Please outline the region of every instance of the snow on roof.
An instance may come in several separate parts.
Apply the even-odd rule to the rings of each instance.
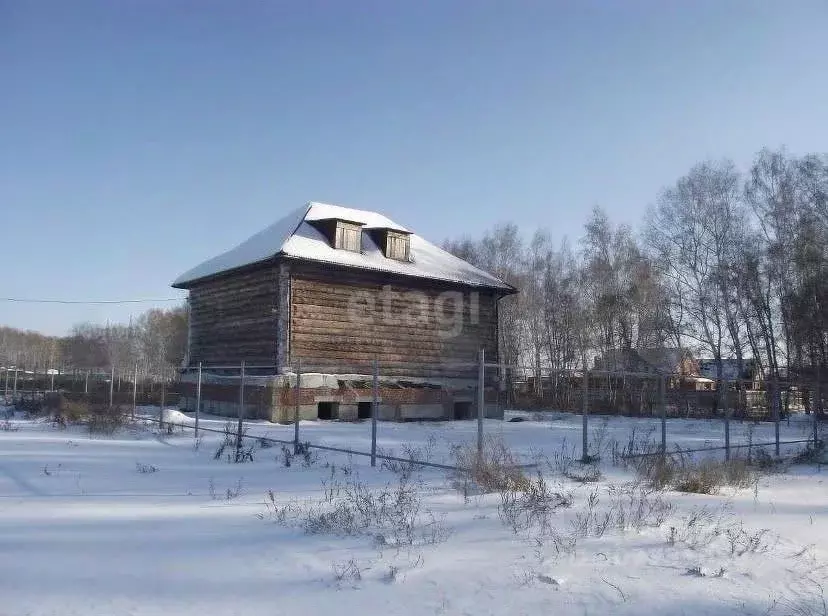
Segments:
[[[512,291],[512,287],[494,276],[443,250],[381,214],[334,205],[311,202],[244,241],[236,247],[201,264],[179,276],[173,283],[173,287],[185,287],[198,280],[249,265],[265,261],[278,255],[299,259],[463,284]],[[368,233],[363,233],[361,253],[333,248],[323,234],[310,223],[328,219],[339,219],[363,224],[363,230],[378,229],[389,229],[410,233],[410,263],[387,258]]]
[[[704,377],[698,376],[687,376],[689,377],[685,377],[690,381],[698,383],[713,383],[716,382],[712,379]]]
[[[410,232],[409,230],[381,214],[369,211],[352,209],[336,205],[313,202],[310,202],[305,217],[305,221],[316,221],[334,219],[356,222],[361,224],[366,228],[387,228],[404,232]]]

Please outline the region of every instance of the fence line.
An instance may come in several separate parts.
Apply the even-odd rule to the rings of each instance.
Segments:
[[[668,408],[682,402],[682,397],[704,394],[715,403],[714,409],[721,412],[724,446],[705,447],[690,452],[724,450],[726,459],[730,458],[731,450],[750,446],[731,444],[731,426],[734,394],[737,409],[742,405],[744,390],[739,388],[749,382],[744,379],[727,379],[716,382],[721,387],[714,391],[684,391],[675,386],[674,381],[683,377],[679,374],[604,370],[559,370],[554,376],[568,378],[564,385],[572,395],[580,384],[582,427],[581,462],[590,462],[588,433],[591,415],[600,410],[592,407],[596,404],[608,404],[606,394],[621,391],[632,401],[638,396],[639,408],[643,409],[646,403],[652,417],[660,416],[661,432],[660,454],[666,454],[668,449]],[[245,419],[246,387],[254,388],[263,384],[262,379],[277,375],[249,375],[250,370],[276,370],[274,365],[249,364],[243,361],[236,365],[205,366],[202,362],[182,370],[180,374],[193,374],[195,378],[195,439],[201,430],[212,431],[199,425],[203,396],[202,385],[215,377],[221,381],[210,386],[226,387],[230,393],[237,384],[226,379],[238,379],[237,438],[236,456],[241,455],[240,444]],[[477,452],[482,454],[484,442],[484,419],[486,415],[486,392],[503,383],[497,379],[487,379],[487,370],[497,370],[499,378],[510,371],[515,372],[525,367],[486,361],[485,351],[480,349],[476,363],[463,362],[435,364],[435,368],[475,368],[476,376],[467,380],[474,383],[472,399],[477,411],[467,417],[477,419]],[[811,396],[812,436],[808,440],[783,441],[781,437],[781,388],[777,382],[764,384],[773,387],[772,391],[761,390],[770,407],[767,416],[774,422],[774,441],[766,446],[774,446],[777,458],[781,453],[781,445],[810,442],[816,447],[820,446],[819,424],[822,405],[820,382],[803,381],[798,384],[800,390],[808,389]],[[314,447],[358,455],[370,456],[372,466],[376,466],[376,459],[396,459],[379,455],[376,448],[377,428],[381,398],[380,389],[381,371],[408,366],[403,362],[381,362],[375,357],[371,362],[351,362],[348,367],[360,371],[339,374],[358,374],[370,379],[370,395],[372,448],[370,453],[314,445]],[[296,361],[292,371],[282,375],[295,378],[293,419],[295,436],[292,441],[276,441],[293,445],[294,453],[299,451],[302,381],[307,365],[317,367],[319,363],[303,358]],[[136,364],[132,386],[132,415],[136,413],[138,401],[138,368]],[[115,367],[110,367],[108,380],[109,406],[115,403]],[[161,407],[166,405],[167,383],[162,381],[160,389]],[[13,400],[18,397],[17,373],[14,369]],[[84,391],[88,396],[90,371],[85,372]],[[238,375],[214,374],[211,370],[238,371]],[[629,385],[630,390],[615,389],[616,381]],[[4,386],[8,396],[10,376],[7,368]],[[407,381],[399,376],[385,376],[386,381]],[[51,392],[28,390],[32,397]],[[546,385],[543,381],[536,383],[542,391]],[[668,382],[672,384],[671,392],[666,391]],[[32,377],[32,386],[36,385],[35,373]],[[158,420],[163,427],[163,413]]]
[[[622,372],[606,370],[588,370],[579,372],[582,382],[582,442],[581,461],[586,463],[591,460],[589,452],[590,382],[593,377],[658,379],[658,403],[661,427],[661,443],[659,455],[668,454],[667,397],[667,380],[682,375],[641,372]],[[476,389],[477,443],[478,455],[482,455],[484,435],[486,368],[505,369],[503,364],[485,362],[485,351],[481,349],[478,356]],[[371,466],[376,466],[376,426],[379,404],[378,382],[380,361],[375,358],[371,363],[372,386],[371,417],[372,448],[370,453],[321,446],[317,448],[371,456]],[[819,419],[816,408],[813,409],[813,437],[806,440],[782,441],[780,429],[781,418],[779,400],[779,388],[775,389],[772,399],[775,442],[767,444],[774,446],[776,458],[781,456],[781,445],[812,442],[815,448],[820,444],[818,426]],[[730,459],[732,450],[747,447],[751,445],[732,445],[731,440],[731,409],[726,390],[716,392],[715,399],[725,407],[722,413],[725,446],[708,447],[686,451],[693,452],[724,450],[726,461]],[[297,359],[295,367],[294,416],[294,453],[299,451],[300,398],[303,362]],[[245,403],[243,390],[245,365],[243,361],[239,366],[240,372],[239,424],[237,434],[237,445],[240,441],[243,408]],[[728,389],[731,384],[739,385],[742,379],[718,382]],[[197,388],[200,392],[203,366],[199,363]],[[576,371],[571,371],[570,376],[576,375]],[[464,367],[472,364],[462,363]]]
[[[376,441],[372,438],[372,446],[373,452],[365,452],[348,448],[344,448],[307,442],[301,445],[309,448],[374,458],[405,463],[451,471],[470,472],[472,469],[426,461],[389,455],[376,452]],[[242,434],[242,439],[245,438],[287,445],[294,444],[293,440],[282,439],[268,436],[257,436]],[[138,420],[159,424],[160,426],[167,425],[184,429],[190,428],[189,425],[169,422],[139,415]],[[200,431],[205,432],[228,435],[228,431],[211,428],[201,427]],[[533,468],[538,466],[534,463],[514,465],[513,468]]]
[[[724,450],[727,446],[731,449],[750,448],[757,447],[757,448],[774,446],[778,443],[774,442],[754,443],[735,445],[717,446],[692,449],[679,449],[671,453],[679,454],[690,453],[697,453],[709,451],[715,451]],[[630,459],[653,456],[661,456],[666,455],[661,450],[656,452],[650,452],[635,454],[626,454],[621,456],[622,459]],[[812,439],[797,440],[781,441],[778,444],[785,445],[790,444],[813,443]],[[671,452],[667,451],[668,456]]]

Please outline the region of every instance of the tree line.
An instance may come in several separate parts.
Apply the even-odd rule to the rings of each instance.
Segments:
[[[826,378],[828,357],[828,157],[824,154],[790,155],[786,150],[761,150],[747,170],[739,170],[731,160],[699,162],[672,185],[662,189],[637,229],[613,222],[599,206],[593,209],[579,241],[555,241],[546,229],[524,238],[515,224],[501,224],[478,239],[462,238],[445,241],[444,248],[518,287],[520,293],[501,302],[501,351],[504,362],[531,366],[538,377],[543,369],[568,370],[591,364],[593,357],[612,351],[663,348],[686,349],[703,358],[736,360],[742,372],[749,357],[766,378],[785,378],[788,371],[800,379]],[[718,378],[722,379],[722,361],[718,362]]]
[[[188,315],[186,305],[169,309],[150,309],[126,324],[108,324],[85,323],[74,325],[67,336],[48,336],[35,332],[0,326],[0,365],[29,371],[55,369],[63,371],[115,368],[118,374],[132,374],[137,366],[141,376],[162,377],[181,364],[186,352]]]

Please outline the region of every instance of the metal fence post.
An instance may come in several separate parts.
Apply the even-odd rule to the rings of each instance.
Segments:
[[[659,388],[661,423],[661,450],[662,454],[666,454],[667,450],[667,413],[666,390],[666,377],[663,373],[660,377]]]
[[[137,391],[138,369],[138,365],[136,362],[135,366],[133,386],[132,416],[133,421],[136,415],[137,401]]]
[[[483,427],[485,396],[484,388],[485,372],[485,352],[482,347],[479,353],[477,405],[478,406],[477,445],[478,456],[481,457],[483,452]]]
[[[372,395],[371,416],[371,466],[376,467],[377,447],[377,424],[379,389],[378,361],[375,357],[373,364]]]
[[[588,448],[588,413],[589,407],[588,402],[589,380],[589,373],[585,364],[583,372],[583,390],[582,413],[582,462],[586,463],[589,459]]]
[[[779,396],[779,390],[778,379],[775,377],[773,384],[773,409],[775,429],[775,454],[778,459],[780,456],[780,419]]]
[[[731,458],[730,417],[731,408],[728,400],[729,388],[729,382],[722,380],[718,383],[723,386],[723,391],[719,398],[724,400],[724,414],[725,448],[725,460],[729,462]]]
[[[113,406],[114,396],[114,385],[115,369],[113,364],[111,371],[110,385],[109,396],[109,402],[110,410]]]
[[[19,370],[16,366],[15,370],[13,388],[13,398],[16,398],[18,382],[18,374]]]
[[[89,371],[87,370],[86,372],[84,386],[84,395],[88,394],[88,385],[89,375]]]
[[[298,455],[300,442],[299,437],[300,407],[300,399],[301,389],[300,385],[301,375],[301,360],[297,358],[296,367],[296,379],[294,387],[294,455]]]
[[[245,412],[244,411],[245,400],[244,391],[245,369],[245,362],[242,360],[240,367],[239,403],[238,418],[236,441],[235,461],[239,462],[241,458],[243,424]]]
[[[819,446],[819,431],[818,426],[819,416],[821,409],[821,398],[820,383],[818,379],[817,380],[814,389],[814,398],[811,408],[813,428],[814,450],[816,452]]]
[[[202,389],[202,362],[200,361],[198,365],[196,396],[195,421],[194,428],[194,438],[198,439],[199,433],[199,425],[201,401]]]
[[[5,371],[5,386],[4,395],[8,397],[9,385],[9,368],[7,367]]]
[[[164,414],[165,400],[166,392],[163,371],[162,369],[161,394],[160,402],[159,421],[159,432],[164,424]]]
[[[50,375],[50,392],[54,392],[54,372],[51,371],[54,369],[49,369]]]

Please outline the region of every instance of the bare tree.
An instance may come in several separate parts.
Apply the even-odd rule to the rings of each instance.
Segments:
[[[721,388],[723,373],[723,357],[726,351],[734,351],[740,359],[745,345],[734,299],[736,295],[733,289],[733,265],[741,245],[739,237],[746,224],[741,198],[741,177],[730,160],[717,163],[703,163],[696,166],[673,187],[663,192],[647,223],[646,236],[666,283],[676,341],[685,341],[711,354],[717,364],[717,379]]]

